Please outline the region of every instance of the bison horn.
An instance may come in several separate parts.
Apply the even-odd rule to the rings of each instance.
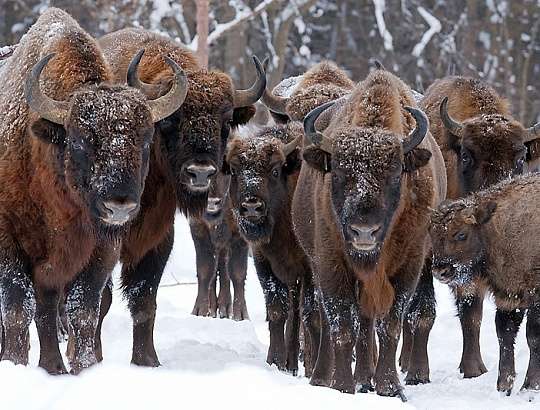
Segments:
[[[405,155],[412,150],[420,144],[423,140],[427,134],[429,125],[428,120],[426,114],[422,111],[418,109],[406,106],[405,109],[412,115],[416,122],[416,126],[414,130],[410,133],[409,137],[402,142],[403,151]]]
[[[266,107],[273,112],[284,115],[287,115],[286,111],[286,107],[290,98],[282,97],[275,95],[265,87],[261,100]],[[269,59],[270,58],[266,57],[263,63],[263,67],[266,72],[267,69]]]
[[[540,123],[538,123],[533,126],[527,129],[525,133],[524,140],[524,142],[527,142],[540,138]]]
[[[316,145],[322,150],[332,155],[333,148],[331,139],[327,137],[322,133],[316,130],[315,123],[318,118],[320,114],[333,105],[334,105],[335,101],[331,101],[317,107],[309,112],[304,119],[303,124],[304,128],[304,132],[306,136],[311,143]]]
[[[164,56],[165,61],[173,71],[174,75],[170,90],[164,95],[160,97],[160,91],[159,86],[142,82],[137,76],[138,67],[145,50],[141,49],[134,57],[130,63],[127,74],[127,81],[128,85],[139,89],[149,98],[148,103],[152,116],[153,121],[157,122],[173,114],[183,103],[187,95],[188,87],[188,80],[186,74],[177,63],[168,56]]]
[[[284,144],[282,150],[285,156],[286,157],[292,153],[300,144],[302,140],[303,136],[299,135],[292,141],[286,144]]]
[[[448,112],[448,97],[445,97],[442,101],[440,105],[440,113],[441,119],[444,125],[450,132],[458,137],[462,137],[464,128],[462,124],[456,121],[451,118]]]
[[[25,97],[27,102],[31,109],[38,113],[41,117],[57,124],[64,125],[69,109],[68,102],[55,100],[42,93],[40,86],[40,77],[44,68],[55,55],[54,52],[44,57],[35,65],[27,76],[25,83]]]
[[[261,63],[257,57],[253,55],[253,59],[257,72],[257,78],[253,85],[249,89],[245,90],[236,90],[234,96],[234,107],[237,108],[250,106],[259,100],[263,94],[263,93],[266,88],[266,74]]]
[[[376,70],[380,70],[387,71],[383,64],[377,59],[374,59],[373,62],[373,64]]]

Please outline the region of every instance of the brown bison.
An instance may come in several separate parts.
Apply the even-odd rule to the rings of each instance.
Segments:
[[[148,168],[150,148],[154,132],[154,123],[168,116],[180,106],[185,96],[185,78],[177,65],[169,61],[174,73],[173,86],[165,96],[149,102],[140,91],[128,87],[109,85],[112,75],[97,43],[65,12],[53,8],[46,10],[24,37],[16,50],[0,71],[0,79],[7,88],[0,96],[0,238],[1,245],[0,296],[4,336],[2,359],[24,364],[28,361],[28,328],[34,314],[40,341],[40,366],[52,373],[66,373],[58,345],[57,324],[59,297],[66,295],[66,311],[73,340],[70,358],[71,372],[76,373],[95,363],[101,355],[99,340],[94,344],[102,290],[119,256],[120,240],[127,224],[138,214]]]
[[[115,81],[128,83],[141,89],[150,98],[162,95],[170,88],[174,76],[162,56],[167,56],[181,66],[187,75],[189,87],[184,105],[155,125],[155,137],[150,156],[150,166],[147,185],[142,197],[140,217],[136,219],[123,239],[121,254],[122,268],[122,285],[133,320],[133,348],[132,363],[147,366],[158,366],[159,362],[153,342],[157,290],[173,244],[173,224],[176,206],[188,216],[202,215],[207,205],[207,198],[211,179],[221,167],[225,148],[231,130],[248,121],[255,112],[253,105],[259,98],[266,86],[266,78],[261,65],[256,58],[257,78],[253,86],[247,90],[236,90],[229,76],[221,72],[204,70],[199,67],[193,54],[183,46],[165,37],[140,29],[126,29],[103,36],[99,41],[113,70]]]
[[[448,180],[448,198],[456,199],[494,184],[509,176],[522,173],[525,162],[535,160],[531,155],[538,157],[537,151],[531,149],[527,157],[527,144],[536,146],[540,139],[540,127],[526,129],[518,122],[512,118],[507,101],[496,93],[491,87],[479,80],[460,77],[449,77],[435,82],[427,91],[421,105],[430,119],[430,130],[440,147],[444,158]],[[463,334],[463,349],[460,369],[466,378],[479,376],[487,371],[481,358],[479,336],[485,287],[479,282],[478,286],[453,287]],[[435,303],[431,274],[428,267],[422,277],[422,283],[412,303],[413,307],[406,322],[404,342],[401,363],[404,370],[415,361],[414,354],[409,363],[408,357],[411,351],[419,349],[427,351],[427,335],[435,316],[435,310],[431,308]],[[409,330],[409,322],[414,322],[419,315],[418,311],[427,312],[423,321],[425,337],[420,341],[415,334],[414,341]]]
[[[459,200],[443,203],[433,215],[430,231],[433,243],[433,274],[440,281],[455,287],[477,286],[479,282],[493,294],[497,308],[495,322],[500,348],[499,375],[497,385],[498,390],[511,393],[516,375],[514,364],[514,342],[526,310],[528,309],[526,335],[530,351],[530,359],[523,389],[540,390],[540,277],[538,269],[540,257],[538,246],[531,239],[540,237],[540,221],[538,217],[538,204],[540,200],[540,175],[534,174],[505,181],[489,189]]]
[[[429,133],[427,117],[418,110],[408,87],[396,77],[384,70],[376,70],[358,85],[333,116],[324,133],[315,130],[316,119],[331,103],[318,107],[307,115],[304,122],[306,136],[314,143],[304,148],[303,156],[306,166],[302,166],[292,208],[294,228],[301,244],[309,257],[322,306],[322,325],[321,348],[311,382],[317,385],[327,385],[344,392],[355,393],[355,381],[351,372],[352,350],[358,334],[367,350],[373,348],[372,323],[376,319],[380,353],[374,370],[373,351],[366,351],[361,358],[357,357],[356,383],[369,387],[373,376],[377,393],[384,395],[403,395],[395,364],[395,355],[400,334],[402,317],[416,285],[429,245],[428,231],[429,211],[445,195],[446,183],[443,162],[438,146]],[[328,358],[334,356],[334,370]],[[328,348],[330,354],[322,354]]]
[[[235,320],[249,320],[244,293],[244,287],[247,269],[248,247],[239,232],[233,215],[229,192],[230,177],[219,173],[212,183],[208,199],[208,204],[202,216],[190,218],[189,223],[192,237],[195,245],[198,286],[198,294],[192,314],[200,316],[209,316],[216,317],[219,312],[219,318],[227,318],[231,317]],[[219,296],[216,296],[216,280],[218,276],[220,285]],[[232,281],[234,290],[234,301],[231,300],[230,281]]]
[[[302,309],[305,327],[312,336],[314,314],[313,287],[311,281],[311,272],[307,258],[297,242],[292,228],[291,213],[291,204],[301,163],[299,149],[303,136],[302,127],[297,123],[264,128],[255,134],[242,138],[235,138],[229,143],[224,164],[224,172],[231,174],[230,193],[233,212],[241,235],[251,246],[255,265],[265,298],[270,335],[270,343],[267,360],[270,365],[275,364],[278,368],[296,374],[298,367],[300,316],[300,300],[303,295]]]

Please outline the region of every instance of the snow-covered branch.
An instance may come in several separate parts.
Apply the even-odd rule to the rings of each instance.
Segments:
[[[430,27],[423,35],[419,43],[416,44],[412,52],[412,56],[419,57],[433,36],[441,30],[441,24],[439,20],[422,7],[418,7],[418,11],[420,14],[429,25]]]
[[[380,34],[383,39],[384,45],[385,50],[393,50],[393,40],[392,36],[388,30],[387,31],[386,25],[383,14],[385,10],[385,0],[373,0],[375,8],[375,15],[378,28]]]

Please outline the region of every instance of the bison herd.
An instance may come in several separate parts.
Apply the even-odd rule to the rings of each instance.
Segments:
[[[300,356],[312,385],[328,386],[347,393],[376,391],[379,395],[405,397],[396,366],[398,342],[403,337],[399,363],[407,384],[429,383],[430,373],[427,344],[435,318],[434,276],[453,290],[463,333],[463,351],[460,369],[466,379],[487,372],[481,357],[479,338],[483,298],[488,292],[494,295],[500,355],[498,390],[510,394],[515,379],[513,343],[526,312],[530,360],[523,389],[540,390],[540,252],[536,250],[540,176],[530,172],[539,158],[540,125],[527,128],[512,118],[507,101],[481,80],[454,76],[435,81],[422,97],[378,62],[365,79],[355,84],[341,68],[325,61],[270,91],[266,86],[266,66],[254,58],[256,80],[248,90],[237,89],[228,74],[202,69],[191,51],[174,41],[142,29],[124,29],[94,40],[65,12],[52,8],[43,13],[0,67],[0,254],[1,359],[27,365],[30,321],[35,320],[40,343],[40,366],[52,374],[67,373],[59,348],[59,332],[67,331],[69,367],[74,375],[103,359],[100,330],[112,300],[111,270],[119,260],[122,264],[121,286],[133,320],[132,363],[143,366],[160,366],[153,339],[157,289],[173,245],[175,210],[187,215],[197,254],[198,295],[192,314],[249,319],[243,291],[249,250],[265,297],[270,336],[267,363],[296,375]],[[266,124],[255,124],[256,114],[259,99],[271,113]]]

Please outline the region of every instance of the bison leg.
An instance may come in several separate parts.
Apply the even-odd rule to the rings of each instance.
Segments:
[[[96,329],[95,342],[95,352],[97,361],[100,362],[103,360],[103,356],[101,338],[102,323],[109,310],[112,303],[112,290],[113,286],[112,279],[109,278],[104,289],[103,290],[101,300],[99,318],[98,324]]]
[[[464,374],[464,378],[472,378],[477,377],[487,372],[487,370],[483,362],[480,349],[480,344],[479,340],[483,309],[483,295],[478,295],[474,294],[465,296],[458,289],[455,293],[457,294],[456,304],[461,324],[463,336],[463,350],[459,370]]]
[[[16,364],[21,364],[26,365],[28,362],[29,340],[29,326],[35,314],[35,303],[34,290],[29,275],[29,270],[27,266],[16,258],[12,259],[2,254],[2,265],[0,269],[0,313],[2,317],[2,324],[3,338],[1,359],[11,361]]]
[[[232,314],[232,300],[230,288],[230,280],[228,268],[228,249],[223,249],[219,252],[218,259],[218,267],[217,271],[219,276],[220,289],[219,290],[219,295],[217,299],[217,309],[220,318],[230,318]]]
[[[329,292],[325,294],[325,289],[322,290],[322,302],[330,327],[331,346],[334,353],[335,363],[335,368],[330,387],[345,393],[355,393],[355,385],[352,372],[352,359],[353,349],[356,342],[358,331],[358,312],[356,296],[352,290],[349,292],[341,290],[339,293]]]
[[[234,291],[233,310],[233,319],[239,321],[249,319],[245,297],[245,283],[247,270],[248,248],[247,244],[242,239],[238,238],[232,242],[229,259],[229,272]]]
[[[135,265],[128,267],[124,266],[122,273],[122,278],[124,294],[128,300],[128,304],[133,321],[133,340],[132,363],[136,365],[154,367],[160,365],[155,349],[153,334],[156,311],[156,302],[157,292],[163,271],[172,249],[174,238],[174,231],[172,226],[170,231],[160,244],[146,253],[144,257]]]
[[[497,309],[496,314],[495,321],[500,350],[499,365],[499,372],[497,384],[497,389],[510,395],[515,380],[514,345],[516,336],[518,332],[524,316],[524,310],[520,310],[506,311]]]
[[[287,356],[286,367],[287,371],[296,376],[298,372],[299,346],[300,320],[300,283],[289,284],[288,291],[289,308],[286,329],[286,338]]]
[[[375,368],[377,360],[377,349],[375,341],[374,320],[361,315],[359,316],[359,329],[358,336],[355,348],[356,352],[356,360],[354,378],[359,392],[366,393],[374,390],[372,380],[375,373]]]
[[[269,262],[264,258],[260,256],[256,256],[254,260],[257,273],[265,298],[267,313],[267,319],[269,323],[270,340],[270,344],[267,357],[267,363],[271,365],[275,364],[280,370],[285,370],[286,366],[286,349],[284,335],[285,322],[287,318],[288,302],[288,291],[285,285],[279,281],[272,271]]]
[[[535,304],[529,309],[527,316],[526,332],[527,340],[530,352],[530,359],[524,383],[521,389],[536,390],[540,390],[540,301],[537,300]]]
[[[321,302],[319,302],[320,337],[319,346],[317,357],[310,382],[310,385],[330,387],[332,380],[332,375],[334,367],[334,353],[331,340],[330,331],[330,325],[323,306]]]
[[[216,276],[216,251],[209,234],[207,230],[198,229],[192,223],[190,226],[196,252],[196,265],[198,285],[198,292],[194,307],[192,311],[192,315],[201,316],[207,316],[211,315],[215,318],[217,309],[215,284]],[[212,301],[214,306],[210,306],[211,303],[210,298]]]
[[[407,369],[406,384],[413,385],[429,383],[429,361],[427,348],[429,336],[435,320],[436,314],[436,303],[431,270],[431,259],[430,257],[425,260],[420,279],[410,304],[409,304],[405,321],[403,335],[407,333],[405,329],[408,328],[411,335],[412,343],[409,360],[406,367]]]
[[[315,293],[311,271],[305,275],[302,288],[302,316],[304,335],[304,364],[306,377],[312,377],[314,365],[316,363],[318,355],[321,335],[320,322],[319,306],[315,299]]]
[[[35,284],[36,292],[36,311],[35,320],[40,343],[40,353],[39,366],[46,370],[50,374],[66,374],[67,372],[59,349],[58,336],[58,312],[60,296],[60,292],[56,289],[49,288],[37,283]]]

